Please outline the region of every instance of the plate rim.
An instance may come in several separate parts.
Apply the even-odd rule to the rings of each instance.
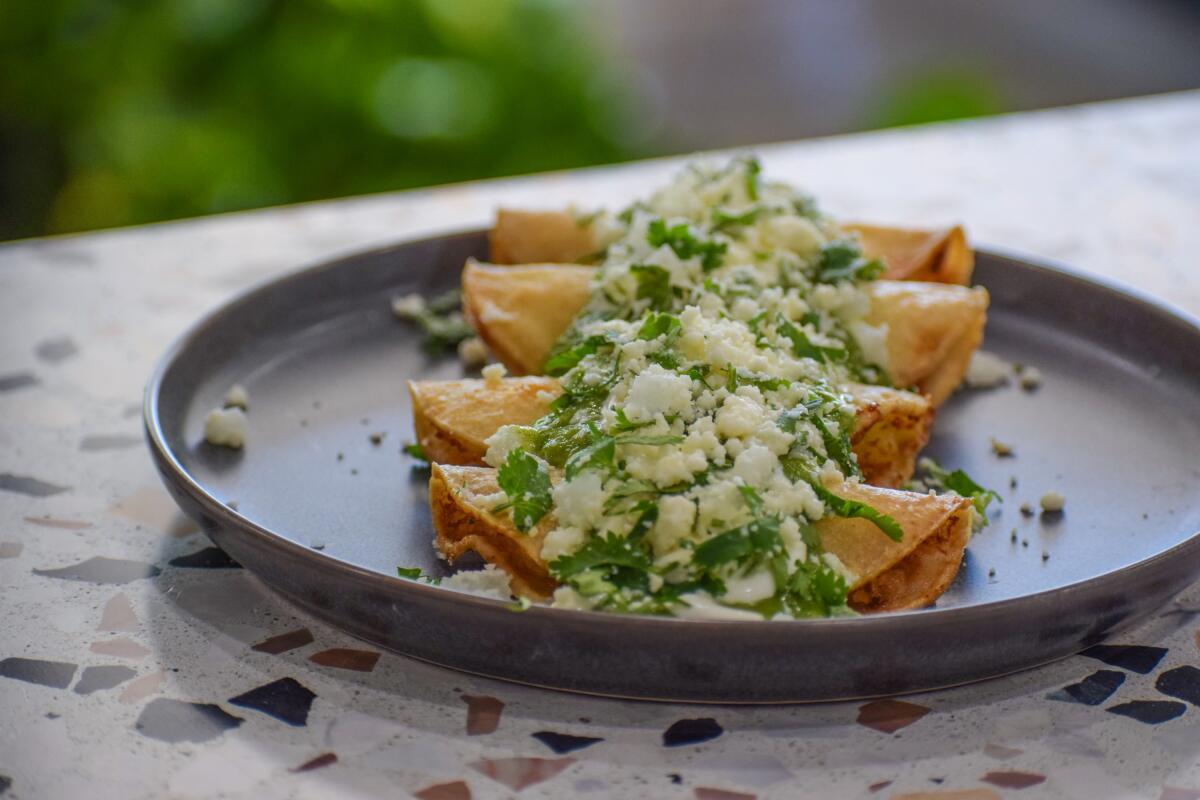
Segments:
[[[238,513],[216,497],[188,472],[167,442],[158,405],[165,376],[192,342],[206,333],[225,314],[285,282],[337,267],[345,262],[385,254],[398,249],[485,236],[486,228],[468,228],[401,240],[316,261],[260,279],[212,307],[174,337],[155,363],[143,393],[143,425],[151,455],[160,471],[170,472],[170,478],[223,527],[252,534],[261,544],[294,557],[313,561],[322,570],[337,572],[378,589],[433,601],[463,604],[488,612],[511,609],[514,603],[422,583],[370,569],[298,543]],[[882,625],[900,628],[903,624],[952,625],[986,621],[990,616],[1058,596],[1080,593],[1121,576],[1151,570],[1189,550],[1200,549],[1200,528],[1169,548],[1116,569],[1049,589],[965,606],[926,608],[846,617],[767,620],[697,619],[558,608],[537,604],[524,609],[523,615],[600,625],[626,625],[632,622],[674,631],[682,625],[697,630],[754,632],[762,630],[802,632],[813,628],[837,625],[841,632],[861,628],[865,634]],[[973,247],[974,253],[1022,263],[1026,267],[1064,277],[1137,302],[1159,316],[1188,327],[1200,340],[1200,317],[1121,280],[1086,272],[1056,259],[1029,255],[1010,247],[981,245]]]

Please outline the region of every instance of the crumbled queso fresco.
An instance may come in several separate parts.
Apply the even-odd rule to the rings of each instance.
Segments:
[[[1008,382],[1011,365],[993,353],[981,350],[973,353],[964,377],[964,384],[970,388],[985,389],[999,386]]]
[[[546,533],[541,553],[560,586],[553,599],[557,606],[693,616],[803,617],[846,613],[848,573],[835,557],[822,551],[811,523],[829,514],[865,516],[895,523],[869,507],[853,509],[829,488],[860,475],[848,438],[854,414],[847,383],[887,383],[886,328],[866,324],[869,302],[862,286],[882,273],[882,264],[863,258],[858,244],[818,212],[811,198],[785,185],[761,180],[758,161],[743,157],[723,167],[689,167],[666,189],[616,215],[598,214],[592,225],[607,246],[589,303],[557,345],[545,372],[561,377],[564,391],[547,415],[528,426],[504,426],[488,441],[487,463],[497,468],[501,492],[484,500],[510,513],[517,528],[527,532],[552,512],[555,525]]]
[[[1049,513],[1054,513],[1061,512],[1065,507],[1066,500],[1064,495],[1060,492],[1056,490],[1049,490],[1040,499],[1040,505],[1043,511]]]
[[[204,440],[211,445],[240,449],[244,444],[247,432],[247,417],[243,410],[238,407],[212,409],[206,416],[204,424]]]
[[[489,353],[486,345],[479,337],[475,336],[462,340],[457,347],[458,355],[464,366],[470,368],[483,366],[488,361]]]
[[[223,406],[226,408],[236,407],[245,410],[249,408],[249,397],[245,388],[239,384],[234,384],[227,392],[223,400]]]

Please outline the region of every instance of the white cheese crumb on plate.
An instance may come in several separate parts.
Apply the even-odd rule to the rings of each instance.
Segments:
[[[239,384],[234,384],[227,392],[223,400],[223,404],[225,408],[239,408],[244,410],[248,409],[248,394],[245,388]]]
[[[204,426],[204,440],[211,445],[240,449],[244,444],[247,433],[247,417],[241,408],[229,408],[213,409],[206,415]]]
[[[1049,490],[1040,499],[1040,505],[1043,511],[1049,513],[1061,512],[1064,509],[1066,500],[1064,495],[1056,490]]]
[[[996,355],[982,350],[977,350],[972,356],[966,373],[964,377],[964,383],[968,388],[979,389],[993,388],[1008,383],[1011,365]]]

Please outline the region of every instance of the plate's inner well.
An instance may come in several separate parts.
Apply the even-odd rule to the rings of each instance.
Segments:
[[[422,352],[418,331],[390,313],[389,298],[410,291],[436,292],[454,286],[462,259],[481,247],[479,238],[459,237],[431,247],[419,264],[377,253],[294,278],[273,292],[274,301],[234,304],[204,359],[188,361],[164,382],[164,396],[177,389],[177,417],[163,419],[167,438],[187,471],[217,499],[236,502],[238,513],[279,534],[335,558],[393,576],[398,564],[444,575],[447,568],[434,556],[426,495],[427,476],[401,448],[413,440],[406,378],[454,378],[466,374],[452,353],[435,359]],[[1096,325],[1087,326],[1087,310],[1058,319],[1028,297],[1045,297],[1009,262],[983,255],[976,276],[993,294],[984,349],[1039,370],[1044,379],[1035,391],[1024,390],[1014,381],[998,389],[961,392],[944,404],[926,453],[950,468],[960,467],[1003,499],[991,510],[991,524],[972,540],[962,571],[938,607],[978,604],[1063,586],[1129,565],[1174,545],[1200,527],[1199,417],[1195,395],[1151,361],[1118,351],[1120,322],[1096,308]],[[239,453],[202,444],[203,417],[236,382],[249,392],[249,437]],[[1041,515],[1038,498],[1052,488],[1067,496],[1065,514]],[[1013,447],[1013,457],[998,457],[992,452],[990,438]]]

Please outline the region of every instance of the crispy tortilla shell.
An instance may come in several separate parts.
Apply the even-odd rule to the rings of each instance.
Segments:
[[[510,268],[502,268],[469,260],[464,268],[462,276],[463,309],[467,319],[491,350],[510,371],[519,375],[539,373],[554,343],[589,299],[593,268],[575,265],[528,265]]]
[[[552,378],[528,377],[506,378],[491,386],[479,379],[409,382],[416,436],[427,457],[434,463],[482,466],[486,440],[504,424],[527,425],[547,413],[550,399],[545,393],[556,396],[561,390],[558,381]],[[924,396],[891,388],[854,384],[846,389],[857,401],[856,427],[850,438],[866,483],[895,488],[911,478],[917,454],[927,441],[934,416],[933,407]]]
[[[974,264],[974,256],[961,226],[932,229],[914,229],[856,223],[842,225],[844,230],[858,234],[865,254],[869,257],[880,259],[886,265],[885,279],[941,282],[966,285],[970,280]],[[489,235],[490,261],[496,264],[574,263],[593,255],[600,248],[589,225],[564,211],[531,211],[500,209]]]
[[[928,605],[941,595],[957,573],[970,528],[970,500],[953,496],[933,496],[847,483],[833,489],[842,496],[867,503],[895,518],[905,532],[901,542],[893,542],[871,523],[861,519],[826,518],[815,524],[823,546],[859,577],[850,585],[850,606],[863,612],[904,610]],[[487,508],[489,496],[498,492],[494,469],[433,464],[430,482],[430,500],[438,552],[451,563],[469,550],[510,574],[513,591],[522,596],[545,600],[557,586],[540,554],[545,535],[555,525],[551,515],[545,518],[526,535],[517,530],[506,513],[493,513]]]
[[[871,309],[865,321],[873,325],[887,324],[888,373],[896,386],[914,386],[929,396],[935,407],[941,404],[961,382],[973,353],[982,341],[989,299],[986,289],[933,283],[894,281],[873,281],[863,287],[871,298]]]
[[[967,242],[964,230],[960,225],[930,230],[902,228],[854,223],[842,225],[844,229],[858,234],[865,256],[882,260],[886,268],[883,279],[934,282],[964,285],[969,284],[974,268],[974,254]]]
[[[895,542],[885,537],[868,520],[827,518],[815,523],[824,548],[838,556],[860,579],[850,586],[849,603],[857,611],[897,611],[928,606],[946,590],[958,572],[971,529],[971,500],[953,495],[930,495],[884,489],[862,484],[846,483],[834,490],[838,495],[865,503],[895,518],[905,531],[903,541]]]
[[[939,283],[879,280],[863,285],[873,304],[866,321],[874,325],[888,323],[888,372],[897,387],[917,386],[937,406],[959,385],[973,353],[982,339],[988,303],[987,290]],[[467,317],[495,354],[515,374],[538,374],[554,343],[587,301],[593,268],[575,265],[531,265],[504,267],[470,261],[463,271],[463,299]]]
[[[545,534],[553,527],[553,521],[546,517],[526,535],[517,530],[508,515],[492,513],[480,498],[499,491],[494,470],[475,467],[457,467],[432,464],[429,486],[429,498],[435,532],[435,548],[446,561],[452,563],[470,550],[509,574],[511,590],[517,595],[534,599],[544,599],[553,593],[556,583],[549,573],[540,553]]]
[[[586,221],[581,222],[568,213],[561,211],[527,211],[502,208],[498,210],[494,226],[489,232],[489,258],[492,263],[501,264],[570,263],[578,261],[598,250],[591,228]]]
[[[555,397],[562,392],[559,383],[555,378],[528,376],[502,379],[496,386],[479,379],[468,379],[445,381],[409,381],[408,386],[412,403],[414,427],[417,440],[430,462],[463,465],[482,465],[486,447],[485,441],[505,424],[527,425],[549,412],[549,403],[539,396],[548,391]]]

